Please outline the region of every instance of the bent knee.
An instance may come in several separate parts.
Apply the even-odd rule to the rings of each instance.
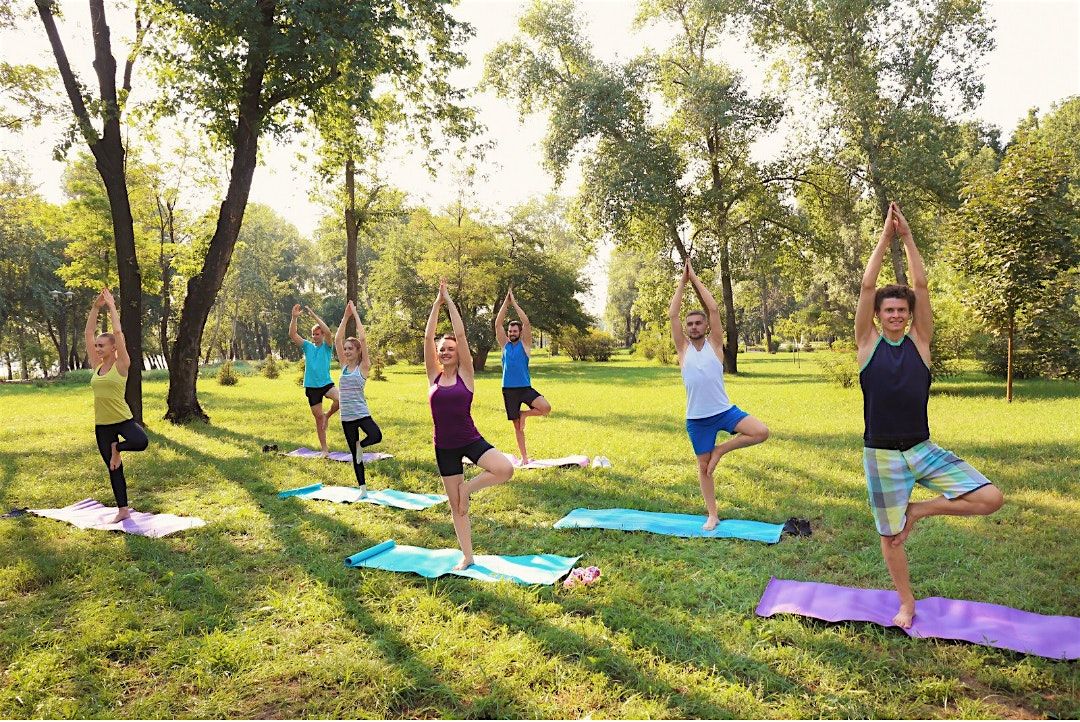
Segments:
[[[766,441],[770,436],[770,431],[766,425],[762,424],[758,434],[756,434],[759,443]]]
[[[1003,506],[1004,502],[1004,497],[1002,492],[995,486],[991,485],[988,489],[983,502],[986,508],[985,514],[989,514],[995,512]]]

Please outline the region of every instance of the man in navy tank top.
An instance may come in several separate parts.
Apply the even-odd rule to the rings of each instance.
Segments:
[[[525,437],[525,420],[531,416],[547,416],[551,411],[551,404],[531,386],[529,363],[532,340],[531,327],[528,317],[518,304],[510,287],[496,317],[495,324],[496,338],[502,350],[503,396],[508,420],[512,421],[520,454],[520,463],[524,465],[529,463]],[[521,321],[511,321],[504,330],[505,317],[511,304]],[[523,404],[528,408],[524,411],[520,410]]]
[[[721,458],[732,450],[761,443],[768,438],[769,432],[765,424],[733,404],[727,396],[723,378],[723,341],[711,335],[709,329],[722,329],[722,322],[717,302],[686,260],[683,274],[669,308],[671,331],[676,349],[687,394],[686,428],[698,463],[699,481],[707,511],[707,519],[702,528],[708,531],[715,528],[719,522],[715,494],[714,471]],[[687,314],[684,328],[680,313],[683,294],[689,280],[708,313],[694,309]],[[733,436],[716,445],[717,435],[722,430]]]
[[[901,602],[893,623],[909,629],[916,614],[904,543],[918,519],[939,515],[987,515],[999,509],[1004,501],[1001,492],[973,467],[930,441],[927,410],[930,384],[930,349],[933,326],[925,268],[907,222],[895,202],[889,208],[882,233],[863,276],[855,319],[855,331],[865,422],[863,458],[869,501],[881,540],[881,551]],[[894,234],[903,241],[914,289],[900,284],[875,288],[882,264]],[[916,483],[942,495],[929,501],[913,502],[909,498]]]

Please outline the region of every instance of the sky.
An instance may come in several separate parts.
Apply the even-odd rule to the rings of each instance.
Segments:
[[[989,0],[988,7],[995,24],[996,48],[984,60],[985,97],[973,115],[1000,127],[1006,136],[1031,106],[1046,111],[1052,103],[1080,92],[1080,0]],[[541,114],[521,119],[511,105],[488,92],[473,97],[487,136],[495,145],[480,169],[481,176],[475,187],[476,202],[496,213],[535,196],[553,191],[572,196],[580,180],[580,173],[572,169],[559,189],[541,163],[540,143],[545,131],[546,118]],[[263,143],[261,167],[256,171],[250,201],[267,204],[309,236],[326,210],[309,197],[313,176],[301,160],[299,143]],[[637,4],[628,0],[578,0],[596,56],[609,61],[630,58],[665,41],[664,32],[653,29],[635,31],[632,26]],[[454,12],[477,31],[464,49],[470,63],[452,78],[459,86],[474,87],[481,79],[484,57],[497,43],[511,38],[517,31],[517,20],[528,3],[517,0],[462,0]],[[61,135],[61,126],[53,123],[18,134],[0,134],[0,152],[20,154],[31,169],[43,195],[55,202],[63,200],[60,185],[63,165],[51,158],[51,150]],[[415,200],[437,209],[451,201],[454,191],[447,172],[433,179],[421,166],[421,156],[400,149],[384,165],[392,183],[408,191]],[[0,32],[0,60],[55,65],[39,22],[27,22],[18,30]],[[89,35],[85,2],[60,0],[65,16],[60,27],[73,63],[87,83],[93,80],[88,43],[76,43]],[[588,270],[595,289],[585,302],[590,312],[601,316],[606,298],[606,259],[611,247],[604,246]],[[761,83],[762,72],[754,66],[753,56],[735,42],[723,47],[724,60],[742,69],[752,87]],[[771,139],[759,152],[767,155],[783,146],[782,136]],[[126,33],[121,16],[110,17],[116,40]]]

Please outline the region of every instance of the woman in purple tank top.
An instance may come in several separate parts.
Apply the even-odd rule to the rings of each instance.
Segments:
[[[434,440],[436,460],[451,508],[453,524],[463,558],[454,569],[465,569],[473,563],[469,502],[471,494],[480,489],[506,482],[513,474],[513,467],[509,459],[485,440],[477,430],[471,416],[474,382],[473,362],[463,322],[443,279],[428,319],[425,334],[425,362],[429,386],[429,399],[434,425]],[[443,302],[447,307],[454,333],[445,335],[436,344],[435,333]],[[463,458],[467,458],[484,471],[466,483],[463,472]]]

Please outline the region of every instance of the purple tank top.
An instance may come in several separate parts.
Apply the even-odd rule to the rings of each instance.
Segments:
[[[434,426],[434,443],[436,447],[446,449],[463,447],[482,438],[475,426],[471,416],[471,406],[474,394],[465,385],[459,375],[454,386],[443,386],[439,384],[442,374],[440,373],[429,390],[429,399]]]

